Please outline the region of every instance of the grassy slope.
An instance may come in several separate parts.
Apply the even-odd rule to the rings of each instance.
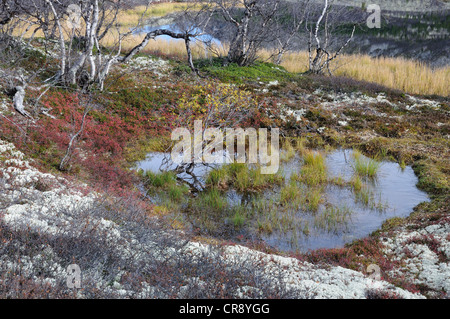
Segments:
[[[424,109],[417,113],[391,109],[384,103],[377,104],[373,108],[394,116],[403,116],[401,124],[391,128],[397,120],[366,114],[357,107],[349,106],[339,111],[350,118],[348,126],[340,127],[333,118],[331,112],[301,98],[301,94],[311,93],[317,89],[333,92],[348,92],[361,91],[373,96],[383,91],[392,100],[405,102],[405,95],[401,92],[370,83],[360,82],[347,78],[334,78],[293,75],[271,64],[260,63],[246,68],[239,68],[233,65],[222,67],[217,60],[210,64],[198,60],[199,68],[210,77],[240,85],[249,90],[263,88],[260,82],[279,81],[277,85],[268,87],[263,93],[254,93],[256,99],[284,103],[293,100],[309,110],[301,126],[286,124],[284,130],[286,135],[307,137],[308,145],[314,147],[329,144],[337,146],[357,146],[368,154],[383,154],[397,161],[412,164],[419,178],[419,186],[434,197],[431,203],[417,206],[413,216],[405,220],[387,221],[382,230],[391,231],[412,219],[418,220],[418,215],[428,219],[435,212],[448,213],[450,166],[448,160],[448,142],[444,135],[448,133],[448,125],[436,131],[435,120],[443,121],[442,116],[448,113],[448,99],[439,98],[442,103],[441,110]],[[135,75],[117,73],[111,79],[109,90],[119,92],[112,97],[109,92],[97,93],[97,100],[100,106],[93,114],[93,123],[111,124],[122,123],[115,128],[124,134],[111,135],[104,143],[119,143],[120,147],[114,148],[113,157],[109,156],[105,164],[114,166],[116,170],[125,172],[126,161],[139,159],[150,149],[160,149],[168,135],[160,134],[170,129],[170,118],[181,92],[189,94],[192,81],[198,81],[192,74],[186,74],[181,66],[162,81],[149,72],[143,71]],[[341,250],[324,250],[297,257],[311,261],[336,264],[355,269],[372,262],[385,258],[380,250],[379,231],[367,238],[358,241]],[[51,148],[43,149],[39,146],[42,141],[31,135],[31,140],[23,141],[17,131],[11,134],[15,127],[2,125],[0,131],[0,137],[16,143],[31,157],[39,159],[44,169],[53,169],[63,153],[65,142],[59,143],[55,140],[48,141]],[[89,182],[100,177],[95,174],[99,167],[86,167],[80,157],[79,162],[76,157],[72,170],[65,173]],[[63,91],[63,101],[56,100],[58,89],[47,95],[49,103],[54,107],[58,105],[64,106],[67,97]],[[20,126],[25,121],[17,114],[9,112],[7,116]],[[324,126],[328,129],[322,133],[304,129]],[[126,132],[139,133],[131,144]],[[377,137],[366,139],[361,137],[368,132],[375,132]],[[45,129],[52,122],[44,118],[40,123]],[[405,287],[407,283],[391,278],[392,282]],[[141,123],[143,118],[148,119],[150,123],[147,127]],[[160,89],[153,89],[151,85],[161,85]],[[143,138],[153,134],[153,139]],[[2,99],[8,99],[7,95],[2,95]],[[45,136],[50,140],[56,136]],[[126,183],[121,187],[132,187]],[[275,119],[273,124],[280,125]],[[62,124],[68,124],[61,118]],[[87,136],[85,142],[89,145]],[[93,150],[83,149],[88,152]],[[131,148],[135,150],[127,152]]]
[[[332,114],[325,109],[317,108],[312,105],[307,106],[315,116],[307,116],[309,126],[321,126],[326,125],[329,129],[323,134],[292,131],[286,134],[293,136],[307,136],[308,145],[319,147],[328,144],[345,147],[357,147],[372,156],[382,154],[387,159],[412,166],[419,179],[417,186],[427,192],[431,197],[431,202],[418,205],[409,218],[395,218],[387,220],[380,229],[368,237],[354,242],[341,249],[324,249],[301,255],[296,257],[311,262],[338,265],[356,270],[365,270],[367,266],[374,263],[383,265],[386,270],[395,267],[393,262],[382,251],[381,238],[387,234],[392,235],[403,226],[413,224],[420,228],[429,225],[431,221],[441,219],[449,215],[450,199],[450,165],[448,140],[444,137],[448,132],[448,126],[438,131],[434,125],[437,121],[444,122],[449,112],[449,98],[433,96],[442,102],[440,110],[422,109],[419,113],[393,109],[382,102],[374,107],[393,116],[403,115],[399,125],[393,130],[390,126],[399,120],[388,120],[381,116],[366,115],[360,109],[349,106],[341,111],[351,118],[350,123],[354,123],[356,127],[349,126],[339,127],[332,119]],[[214,65],[204,66],[203,70],[223,81],[243,83],[250,87],[254,86],[256,81],[264,80],[269,81],[277,80],[282,82],[267,94],[271,96],[292,96],[299,92],[312,92],[317,89],[334,92],[362,92],[374,96],[383,91],[391,101],[406,102],[405,95],[402,91],[390,89],[374,83],[362,82],[343,77],[331,79],[327,77],[301,76],[291,74],[284,76],[278,72],[270,72],[274,65],[264,64],[237,70],[235,66],[221,67]],[[425,286],[411,284],[408,278],[394,278],[385,274],[388,281],[411,290],[429,294],[431,290]],[[362,133],[375,131],[377,136],[367,139],[361,139]]]

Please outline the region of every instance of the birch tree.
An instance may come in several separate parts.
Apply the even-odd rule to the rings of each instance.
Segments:
[[[141,42],[124,55],[121,44],[136,31],[143,23],[144,12],[135,26],[124,31],[116,26],[118,14],[126,7],[128,1],[122,0],[80,0],[75,2],[55,0],[15,0],[22,9],[19,16],[29,24],[26,30],[32,26],[37,30],[42,30],[46,39],[57,39],[59,46],[59,71],[50,81],[55,84],[78,87],[88,91],[93,85],[103,91],[105,81],[113,66],[118,63],[126,63],[149,44],[150,40],[162,35],[184,40],[187,53],[189,66],[194,70],[191,49],[191,41],[198,35],[198,31],[192,29],[175,32],[164,29],[158,29],[147,33]],[[106,49],[102,47],[101,40],[113,30],[118,34],[116,43],[110,48]],[[10,9],[10,14],[0,15],[0,22],[5,25],[10,21],[14,11]],[[70,19],[75,14],[79,15],[79,23],[73,23]],[[6,9],[6,1],[14,0],[0,0]],[[151,6],[151,0],[146,7]],[[74,6],[79,10],[73,10]]]
[[[275,17],[280,5],[280,0],[209,0],[211,10],[221,15],[222,19],[230,28],[231,36],[227,58],[228,62],[237,64],[241,66],[249,65],[255,61],[257,57],[257,52],[263,43],[269,40],[269,36],[275,21]]]
[[[331,75],[330,63],[338,57],[353,38],[356,27],[356,23],[353,25],[351,33],[347,40],[342,44],[338,46],[335,50],[332,50],[331,39],[333,35],[332,32],[333,27],[339,24],[340,14],[337,12],[332,12],[332,0],[324,0],[324,3],[320,13],[316,21],[310,24],[306,23],[305,27],[309,35],[308,47],[309,63],[309,68],[308,73],[321,74],[325,72],[325,70]],[[346,19],[342,19],[342,21],[346,21]]]
[[[271,34],[274,39],[273,43],[274,51],[271,57],[274,63],[278,65],[281,64],[284,54],[293,49],[293,45],[295,41],[299,42],[300,38],[301,28],[304,25],[306,13],[309,9],[310,0],[304,0],[293,3],[289,2],[284,3],[281,9],[277,10],[277,17]]]

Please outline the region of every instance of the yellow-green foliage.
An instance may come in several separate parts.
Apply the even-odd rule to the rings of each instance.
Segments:
[[[241,192],[254,191],[281,184],[283,180],[283,176],[279,173],[275,174],[262,174],[260,169],[258,166],[252,167],[244,163],[231,163],[211,171],[206,178],[206,185],[213,187],[226,187],[231,186]]]
[[[199,116],[207,117],[208,121],[217,125],[224,125],[231,121],[236,124],[241,118],[243,112],[248,112],[257,107],[257,103],[253,98],[251,93],[232,85],[209,82],[205,85],[197,85],[192,88],[197,92],[194,94],[183,94],[179,101],[178,106],[179,110],[192,112],[185,117],[186,122],[192,122],[193,120],[201,119]]]
[[[336,76],[345,76],[360,80],[377,83],[392,88],[415,94],[435,94],[443,96],[448,96],[450,92],[448,83],[450,83],[450,66],[433,69],[423,63],[416,61],[403,58],[393,58],[387,57],[371,58],[370,56],[361,54],[353,54],[351,55],[342,55],[331,63],[331,69]],[[292,52],[285,54],[281,65],[287,70],[291,72],[304,72],[308,70],[309,57],[306,51]],[[262,59],[267,59],[272,53],[267,50],[263,50],[259,53]]]
[[[353,152],[353,162],[352,167],[356,174],[357,174],[362,177],[374,178],[376,175],[381,165],[382,164],[374,159],[368,158],[363,157],[361,153],[359,151],[355,150]]]
[[[325,163],[325,157],[320,152],[308,151],[310,150],[304,152],[304,156],[303,157],[304,163],[299,173],[300,174],[293,174],[291,179],[297,180],[309,186],[316,186],[327,182],[327,171]]]

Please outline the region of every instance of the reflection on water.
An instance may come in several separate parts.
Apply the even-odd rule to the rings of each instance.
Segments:
[[[195,45],[196,44],[203,48],[205,57],[206,58],[210,57],[211,54],[210,49],[213,48],[222,48],[222,42],[217,38],[213,36],[202,31],[201,29],[193,27],[189,29],[189,33],[197,35],[189,40]],[[177,24],[167,24],[169,25],[153,26],[149,25],[138,28],[132,32],[137,35],[145,34],[158,29],[164,29],[179,33],[184,32],[183,28],[178,27]],[[173,38],[167,35],[161,35],[157,38],[168,42],[185,41],[182,39]]]
[[[152,31],[159,29],[163,29],[168,30],[179,33],[185,31],[179,27],[175,24],[167,24],[169,25],[153,26],[148,25],[137,29],[133,31],[133,34],[145,34]],[[199,34],[193,40],[193,42],[198,41],[214,44],[219,46],[222,42],[220,40],[204,32],[198,28],[191,28],[188,33],[195,34]],[[162,35],[157,38],[162,39],[168,41],[184,41],[181,39],[176,39],[171,37],[167,35]]]
[[[411,167],[401,168],[397,163],[384,161],[378,170],[377,178],[367,184],[376,202],[386,207],[381,210],[370,205],[364,205],[354,200],[354,194],[351,189],[332,185],[326,187],[325,194],[327,203],[331,204],[337,207],[346,207],[353,211],[350,223],[339,233],[334,233],[312,228],[309,234],[300,239],[299,248],[304,251],[309,249],[342,247],[346,243],[366,236],[380,227],[384,220],[394,217],[404,217],[409,215],[415,206],[421,202],[429,200],[427,194],[416,187],[418,180]],[[340,177],[345,181],[349,181],[352,177],[354,172],[350,164],[352,151],[346,150],[339,150],[329,153],[326,158],[328,173],[331,178]],[[290,249],[291,245],[288,238],[281,238],[276,234],[264,238],[268,243],[283,249]],[[308,213],[303,213],[303,217],[311,222],[312,218]],[[286,171],[291,171],[292,163],[288,163]],[[323,206],[318,210],[323,211]]]
[[[421,202],[429,200],[427,194],[417,188],[416,184],[418,180],[411,167],[402,168],[396,163],[383,161],[377,173],[377,178],[372,180],[365,180],[367,191],[371,198],[370,204],[355,200],[355,191],[348,186],[354,175],[354,171],[351,164],[352,158],[352,150],[337,150],[329,152],[326,156],[326,165],[328,173],[328,180],[339,177],[341,181],[341,186],[329,182],[320,189],[322,200],[315,211],[305,209],[305,205],[280,205],[281,186],[276,186],[261,193],[247,193],[243,194],[233,189],[229,189],[225,192],[225,196],[230,206],[244,208],[252,211],[247,216],[248,236],[261,238],[269,244],[282,250],[295,250],[306,251],[310,249],[342,247],[346,243],[366,236],[380,227],[384,220],[394,217],[404,217],[410,214],[415,206]],[[172,163],[165,161],[169,154],[159,153],[150,153],[145,160],[137,164],[137,168],[157,172],[161,170],[173,170],[177,167]],[[298,155],[291,160],[280,164],[281,172],[285,178],[285,185],[289,184],[291,175],[298,173],[303,165],[303,161]],[[178,177],[182,179],[188,179],[194,176],[204,185],[204,181],[208,173],[214,167],[194,166],[190,174],[179,172]],[[264,218],[270,232],[260,232],[258,228]],[[303,185],[303,189],[298,197],[307,196],[309,190]]]

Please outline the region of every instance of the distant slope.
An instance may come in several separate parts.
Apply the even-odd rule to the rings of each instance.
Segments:
[[[395,11],[429,11],[450,10],[450,1],[446,0],[442,1],[443,0],[335,0],[334,3],[340,5],[352,6],[359,7],[366,6],[370,4],[378,4],[382,10]],[[309,0],[318,3],[323,3],[325,0]],[[299,0],[292,0],[297,1]]]

